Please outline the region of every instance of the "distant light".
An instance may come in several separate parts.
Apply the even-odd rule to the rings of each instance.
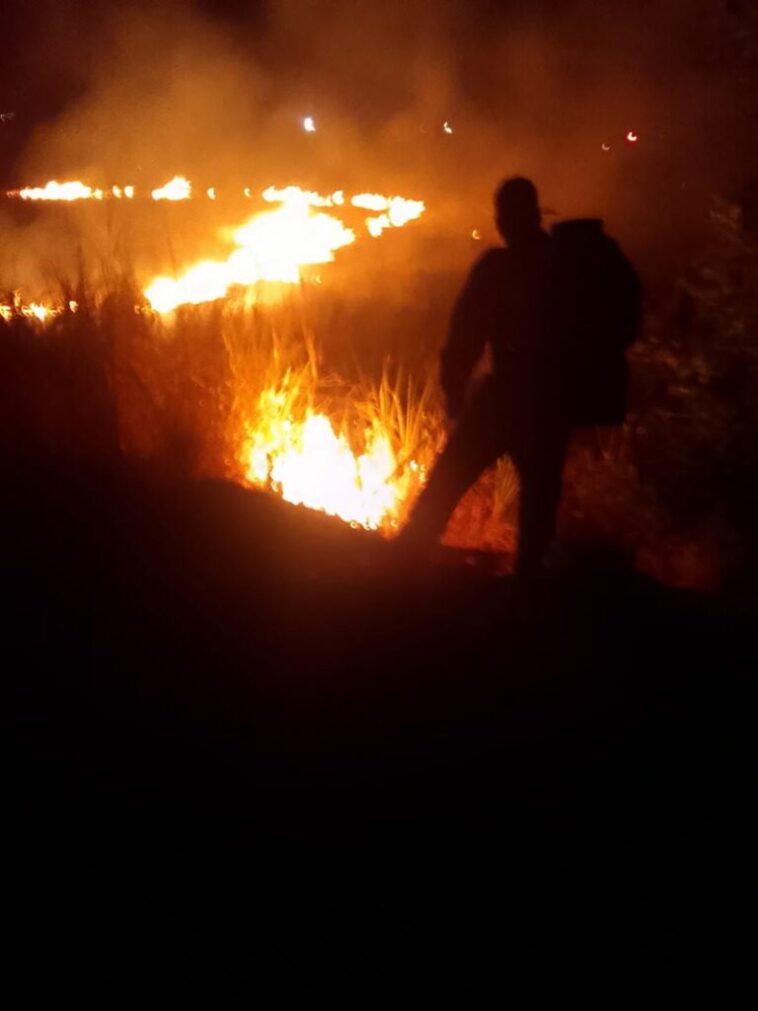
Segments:
[[[307,116],[302,120],[303,129],[307,132],[311,133],[316,132],[316,126],[313,117]]]
[[[633,131],[631,130],[627,132],[626,137],[627,142],[632,143],[636,143],[640,137]]]
[[[251,190],[248,186],[243,190],[245,198],[250,199],[252,195]]]
[[[473,229],[471,233],[471,238],[477,241],[481,240],[481,235],[478,229]]]
[[[453,128],[449,121],[445,121],[443,125],[443,129],[446,134],[453,134]]]
[[[15,117],[15,112],[4,112],[0,114],[0,122],[4,123],[12,121]]]
[[[214,200],[216,199],[216,192],[215,187],[211,187],[207,189],[207,195],[209,199]]]
[[[611,145],[608,145],[602,142],[601,147],[604,152],[609,152],[611,149]]]

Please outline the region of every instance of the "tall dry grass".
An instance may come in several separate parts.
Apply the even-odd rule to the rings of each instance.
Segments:
[[[77,301],[77,312],[66,309],[45,324],[21,316],[3,325],[2,343],[6,382],[15,387],[23,418],[16,418],[32,443],[44,445],[49,451],[77,458],[121,454],[140,459],[165,477],[221,477],[244,483],[249,480],[245,454],[251,435],[260,425],[303,420],[311,413],[324,413],[357,455],[365,450],[367,440],[381,432],[390,442],[397,466],[392,478],[404,491],[395,525],[403,520],[444,439],[443,417],[436,379],[436,351],[427,334],[399,334],[397,310],[393,308],[382,327],[382,305],[352,306],[348,319],[361,335],[371,334],[372,345],[363,356],[354,331],[345,332],[346,319],[323,293],[314,301],[304,289],[292,289],[284,299],[268,304],[232,300],[182,309],[163,319],[141,306],[139,292],[127,276],[97,291],[83,281],[62,291],[62,305]],[[511,470],[503,464],[461,508],[468,521],[458,522],[457,542],[480,543],[482,526],[499,523],[517,491]],[[386,334],[387,352],[382,354],[382,334]]]

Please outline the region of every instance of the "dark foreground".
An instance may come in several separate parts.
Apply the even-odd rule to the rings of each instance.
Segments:
[[[419,571],[394,561],[386,546],[337,524],[223,484],[159,487],[132,473],[75,473],[10,465],[2,493],[6,596],[3,609],[8,752],[5,787],[10,972],[22,989],[16,1007],[96,999],[100,1007],[557,1007],[572,1001],[609,1007],[677,1006],[706,992],[731,1007],[749,944],[741,915],[748,909],[753,757],[747,685],[753,668],[750,614],[723,602],[670,590],[603,560],[583,558],[529,591],[458,566]]]

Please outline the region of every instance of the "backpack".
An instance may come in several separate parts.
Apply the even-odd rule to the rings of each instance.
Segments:
[[[640,333],[642,314],[641,284],[637,275],[615,241],[604,233],[602,220],[597,219],[579,219],[557,223],[551,230],[555,260],[555,287],[554,308],[561,341],[565,402],[568,419],[572,425],[619,425],[625,420],[627,408],[628,369],[625,352]]]

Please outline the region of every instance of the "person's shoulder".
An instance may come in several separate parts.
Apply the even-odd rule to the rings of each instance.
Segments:
[[[480,279],[485,280],[502,271],[506,266],[509,260],[508,251],[505,247],[491,247],[485,251],[478,259],[472,267],[470,275],[472,279]]]

